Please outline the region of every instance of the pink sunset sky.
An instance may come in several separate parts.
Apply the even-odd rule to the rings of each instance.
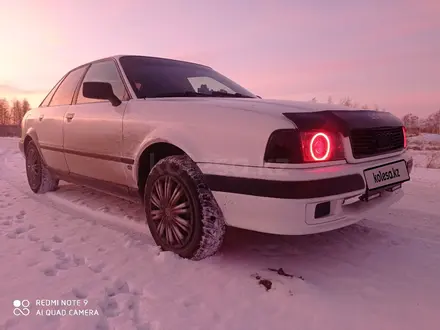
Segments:
[[[37,106],[47,93],[65,72],[76,66],[98,58],[119,54],[137,54],[181,59],[207,64],[263,98],[307,100],[317,96],[318,101],[326,102],[330,94],[336,102],[346,95],[361,103],[376,104],[398,115],[412,112],[424,117],[440,108],[440,0],[311,0],[307,1],[287,0],[185,0],[94,0],[0,0],[2,15],[0,22],[0,98],[27,97],[32,106]]]

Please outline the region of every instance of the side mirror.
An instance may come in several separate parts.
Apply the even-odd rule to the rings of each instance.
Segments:
[[[93,99],[97,99],[106,100],[110,101],[113,106],[117,107],[122,103],[120,99],[114,94],[111,84],[106,82],[83,82],[83,89],[82,93],[84,97]]]

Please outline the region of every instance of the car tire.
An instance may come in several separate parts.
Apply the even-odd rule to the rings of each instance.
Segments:
[[[226,227],[223,215],[211,191],[204,181],[203,174],[195,163],[187,156],[168,156],[158,162],[151,170],[146,182],[144,193],[144,204],[148,226],[155,241],[163,250],[173,252],[184,258],[195,260],[200,260],[213,255],[218,251],[223,242]]]
[[[26,172],[29,186],[34,193],[42,194],[51,191],[55,191],[58,187],[59,181],[49,170],[45,164],[41,156],[37,147],[33,141],[30,141],[26,147]]]

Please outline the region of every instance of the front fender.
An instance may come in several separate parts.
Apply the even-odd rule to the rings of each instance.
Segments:
[[[137,175],[139,167],[140,158],[144,151],[151,146],[157,143],[166,143],[171,144],[177,147],[186,153],[193,161],[197,162],[198,157],[202,152],[195,141],[192,140],[191,137],[178,129],[177,128],[161,127],[153,131],[147,136],[144,139],[134,151],[135,158],[134,159],[133,173]]]

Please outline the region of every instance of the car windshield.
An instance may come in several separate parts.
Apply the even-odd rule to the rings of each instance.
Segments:
[[[177,97],[228,97],[255,98],[256,96],[236,83],[212,69],[202,65],[174,60],[136,56],[125,56],[120,58],[121,65],[135,93],[138,98]]]

